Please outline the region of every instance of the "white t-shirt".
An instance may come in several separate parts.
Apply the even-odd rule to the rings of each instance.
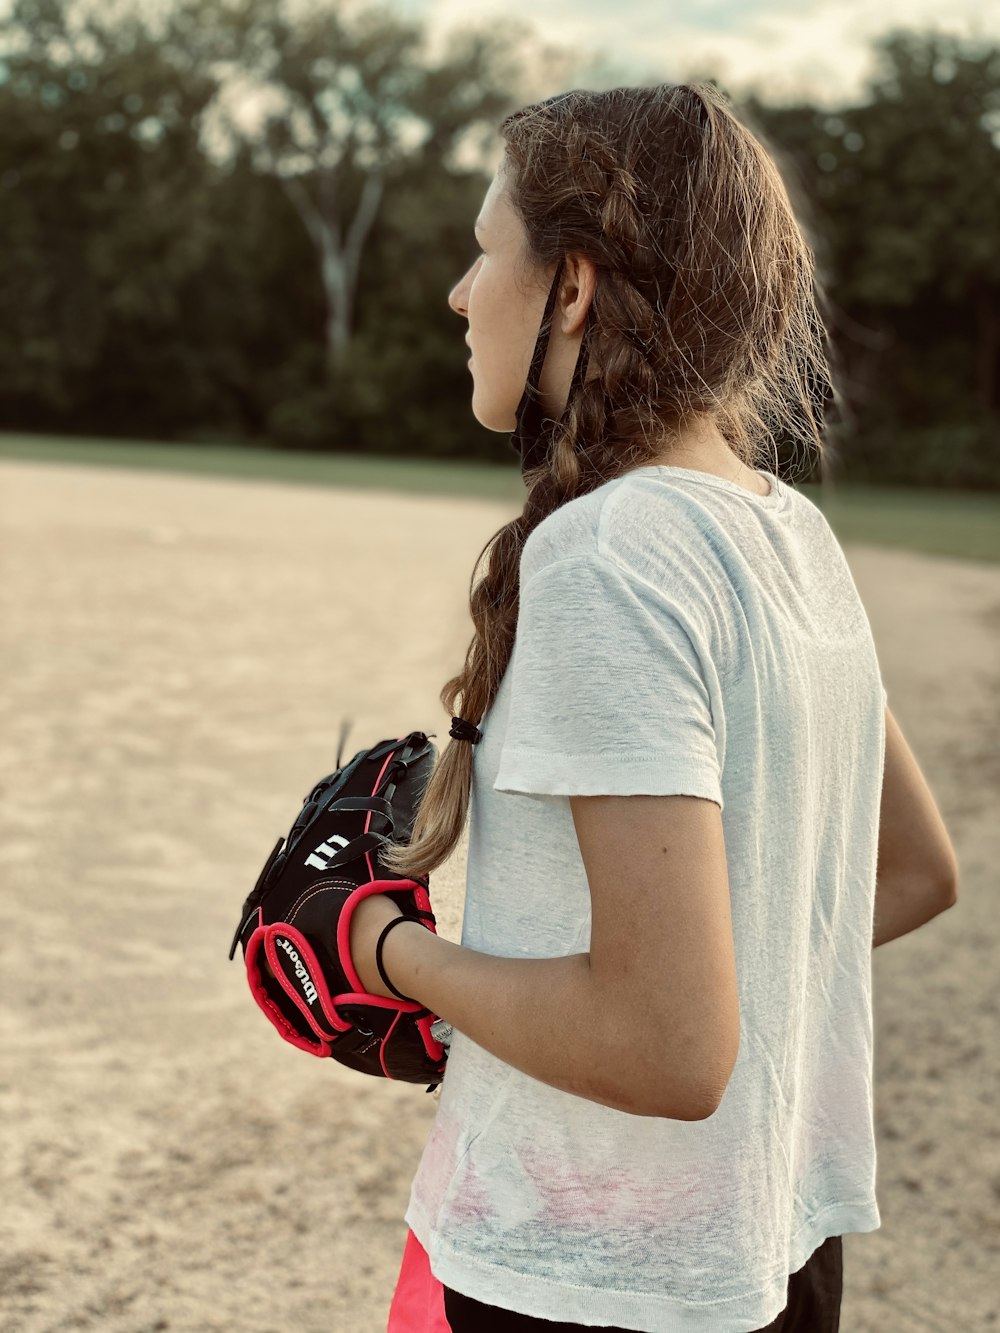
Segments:
[[[741,1018],[739,1057],[721,1105],[710,1118],[693,1122],[633,1115],[569,1094],[514,1069],[455,1030],[434,1124],[412,1186],[406,1217],[440,1282],[482,1302],[547,1319],[665,1333],[745,1333],[769,1324],[785,1305],[787,1280],[827,1237],[879,1228],[873,1112],[871,951],[886,698],[870,626],[841,548],[820,508],[768,472],[771,493],[762,497],[713,475],[668,465],[634,470],[561,507],[534,529],[523,552],[515,651],[475,748],[463,944],[492,955],[543,958],[587,951],[590,943],[590,894],[567,796],[574,794],[688,794],[715,801],[723,812]]]

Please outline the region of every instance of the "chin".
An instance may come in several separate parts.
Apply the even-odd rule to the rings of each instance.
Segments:
[[[472,401],[472,412],[477,421],[488,430],[500,433],[512,433],[516,427],[516,408],[504,407],[494,403],[482,402],[479,395],[474,391]]]

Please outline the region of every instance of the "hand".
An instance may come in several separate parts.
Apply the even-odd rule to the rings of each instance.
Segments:
[[[399,999],[384,985],[376,964],[375,955],[378,938],[385,926],[391,921],[403,915],[393,900],[383,893],[373,893],[357,904],[352,914],[349,941],[351,957],[364,989],[371,994],[390,999]],[[394,984],[406,994],[405,987],[391,974],[383,956],[383,963]]]
[[[350,953],[364,990],[371,994],[396,999],[381,980],[375,958],[377,943],[381,931],[389,921],[403,915],[393,901],[384,894],[372,894],[358,903],[352,915],[349,939]],[[257,964],[264,975],[274,978],[274,973],[263,949],[257,954]]]

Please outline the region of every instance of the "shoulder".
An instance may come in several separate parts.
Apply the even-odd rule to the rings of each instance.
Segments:
[[[693,531],[697,524],[696,517],[685,520],[683,496],[672,488],[644,485],[645,478],[628,473],[605,483],[586,494],[572,499],[551,513],[529,534],[522,552],[520,573],[522,585],[549,566],[571,559],[595,559],[607,561],[627,571],[642,572],[642,553],[648,550],[651,541],[660,546],[665,544],[686,545],[685,528]]]
[[[617,478],[583,495],[570,500],[545,517],[529,535],[523,548],[520,564],[520,580],[523,588],[534,576],[551,566],[568,559],[592,557],[598,553],[598,539],[602,511],[610,494],[624,483],[625,478]]]

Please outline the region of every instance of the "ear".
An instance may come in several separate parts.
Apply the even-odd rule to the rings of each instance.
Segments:
[[[565,261],[559,296],[560,326],[562,332],[570,336],[581,333],[596,292],[597,276],[596,265],[588,257],[568,255]]]

